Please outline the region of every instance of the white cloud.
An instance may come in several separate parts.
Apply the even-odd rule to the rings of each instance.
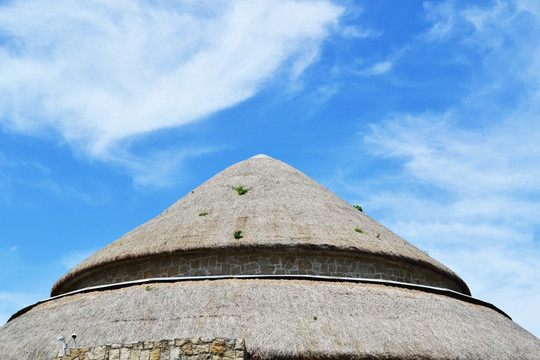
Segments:
[[[183,167],[183,162],[188,158],[201,156],[217,150],[217,147],[193,148],[187,145],[181,148],[173,147],[158,152],[154,152],[145,156],[135,156],[126,151],[117,148],[116,152],[107,156],[107,160],[121,165],[127,169],[128,174],[132,176],[134,185],[140,187],[144,187],[149,185],[165,187],[171,185],[172,181],[178,182],[181,177],[177,175],[182,171],[186,171]]]
[[[454,4],[449,1],[444,2],[424,2],[423,6],[426,12],[426,19],[433,24],[427,33],[426,31],[425,37],[432,39],[444,39],[455,30],[456,16],[456,10]]]
[[[519,126],[505,119],[492,119],[500,124],[477,130],[464,130],[452,124],[451,115],[442,114],[437,122],[432,114],[416,117],[406,116],[398,117],[380,126],[375,126],[366,140],[374,152],[380,156],[401,159],[402,168],[400,173],[391,175],[390,184],[397,187],[400,180],[416,191],[399,190],[372,193],[364,203],[366,208],[383,209],[394,213],[384,222],[404,236],[465,277],[471,284],[474,294],[501,307],[527,328],[539,332],[537,325],[540,319],[527,317],[519,302],[519,294],[498,303],[503,297],[498,292],[499,288],[510,287],[517,294],[526,291],[528,297],[540,299],[540,273],[537,269],[540,256],[540,241],[534,237],[540,231],[540,189],[537,185],[540,180],[540,126],[535,122],[523,124],[524,130],[519,130]],[[443,192],[438,203],[433,200],[433,190]],[[514,118],[523,118],[519,112],[514,112]],[[418,187],[425,189],[425,193],[418,192]]]
[[[0,291],[0,326],[3,326],[14,313],[19,310],[26,306],[41,300],[36,294],[31,294],[15,292],[10,292]]]
[[[477,57],[480,61],[461,62],[462,66],[474,66],[475,82],[451,108],[443,112],[405,113],[392,115],[383,122],[371,127],[364,139],[367,151],[379,158],[400,164],[393,172],[377,178],[378,186],[386,189],[369,192],[361,202],[364,207],[388,214],[381,221],[446,265],[455,270],[469,283],[474,296],[491,302],[510,314],[517,322],[536,335],[540,334],[540,315],[537,304],[540,299],[540,217],[540,121],[540,75],[540,38],[531,35],[539,32],[539,13],[511,2],[496,2],[484,8],[457,8],[451,1],[425,7],[433,24],[426,36],[414,40],[418,42],[440,42],[440,46],[453,46],[461,57]]]
[[[13,200],[12,190],[19,186],[29,189],[39,189],[52,194],[60,198],[65,198],[76,199],[91,204],[98,203],[108,196],[103,189],[82,190],[76,185],[68,184],[64,181],[60,180],[54,178],[53,173],[49,168],[35,161],[31,161],[25,158],[24,155],[12,155],[8,158],[0,152],[0,200],[0,206],[5,206],[12,205]],[[31,206],[31,201],[22,205],[25,206]],[[21,203],[17,202],[17,206],[21,206]],[[160,173],[156,172],[156,176]]]
[[[517,322],[538,334],[540,318],[528,316],[521,299],[526,298],[529,303],[540,300],[540,239],[535,238],[540,231],[540,189],[537,185],[540,180],[540,127],[529,123],[528,132],[516,130],[514,123],[467,132],[446,123],[435,122],[431,115],[412,118],[405,116],[374,128],[366,141],[379,156],[401,159],[402,169],[381,182],[390,188],[397,187],[394,191],[373,192],[362,202],[365,208],[378,209],[391,214],[384,223],[463,276],[470,286],[475,296],[494,303],[515,318]],[[442,192],[437,202],[432,199],[437,192]]]
[[[100,249],[92,249],[90,250],[82,250],[70,253],[65,255],[61,258],[61,262],[63,266],[64,266],[66,270],[70,270],[87,258],[94,253]]]
[[[382,32],[368,29],[363,29],[357,26],[353,26],[349,25],[351,26],[344,26],[341,30],[341,35],[345,38],[350,39],[354,39],[373,38],[378,37],[382,34],[380,33]]]
[[[352,72],[354,73],[361,76],[374,76],[383,75],[391,71],[393,66],[393,62],[391,61],[384,61],[380,62],[377,62],[372,65],[361,70],[355,71]]]
[[[190,1],[179,4],[167,1],[143,2],[132,0],[83,2],[47,0],[8,3],[0,6],[0,116],[4,126],[18,132],[36,134],[52,130],[60,134],[67,142],[95,157],[107,158],[113,146],[120,140],[159,129],[174,127],[193,122],[215,112],[234,105],[254,95],[267,81],[285,68],[298,77],[316,58],[319,45],[344,10],[326,1],[264,1],[204,2]]]

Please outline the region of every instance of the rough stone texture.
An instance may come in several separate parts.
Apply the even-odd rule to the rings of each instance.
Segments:
[[[201,359],[224,360],[245,360],[245,344],[244,340],[240,340],[224,338],[191,338],[187,339],[164,340],[151,342],[141,342],[129,344],[115,344],[100,346],[79,348],[55,351],[53,359],[58,360],[162,360],[197,360]]]
[[[123,264],[116,264],[91,273],[70,285],[69,291],[80,289],[87,287],[151,278],[224,275],[315,275],[375,279],[380,279],[446,288],[460,292],[462,287],[449,278],[419,265],[395,261],[381,257],[359,254],[327,251],[305,250],[288,251],[284,250],[252,249],[242,250],[234,249],[187,253],[127,261]]]

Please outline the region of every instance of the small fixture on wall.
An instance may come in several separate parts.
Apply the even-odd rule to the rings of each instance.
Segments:
[[[59,336],[61,337],[56,338],[63,343],[63,349],[66,350],[68,348],[68,344],[66,343],[65,338],[64,336]]]
[[[63,343],[63,350],[67,350],[68,348],[68,344],[66,341],[65,337],[62,335],[57,338],[57,339]],[[77,346],[76,342],[77,334],[74,333],[71,335],[72,339],[72,348],[76,348]]]

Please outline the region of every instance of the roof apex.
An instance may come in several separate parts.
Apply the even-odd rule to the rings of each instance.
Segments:
[[[274,159],[269,156],[265,154],[261,154],[263,153],[256,155],[251,157],[250,159]]]

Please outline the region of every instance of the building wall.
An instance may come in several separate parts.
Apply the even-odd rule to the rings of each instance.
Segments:
[[[367,255],[309,250],[279,250],[257,249],[240,250],[234,249],[225,250],[219,249],[202,252],[185,253],[132,260],[105,266],[96,271],[85,274],[66,284],[62,290],[64,292],[95,286],[149,278],[222,275],[314,275],[388,280],[423,285],[446,288],[460,292],[465,292],[460,284],[450,278],[423,266],[390,260],[386,258]]]
[[[142,342],[127,344],[115,344],[99,346],[86,347],[64,350],[56,350],[53,359],[56,360],[180,360],[245,360],[245,345],[244,340],[239,340],[223,338],[192,338],[190,339],[180,339]]]

